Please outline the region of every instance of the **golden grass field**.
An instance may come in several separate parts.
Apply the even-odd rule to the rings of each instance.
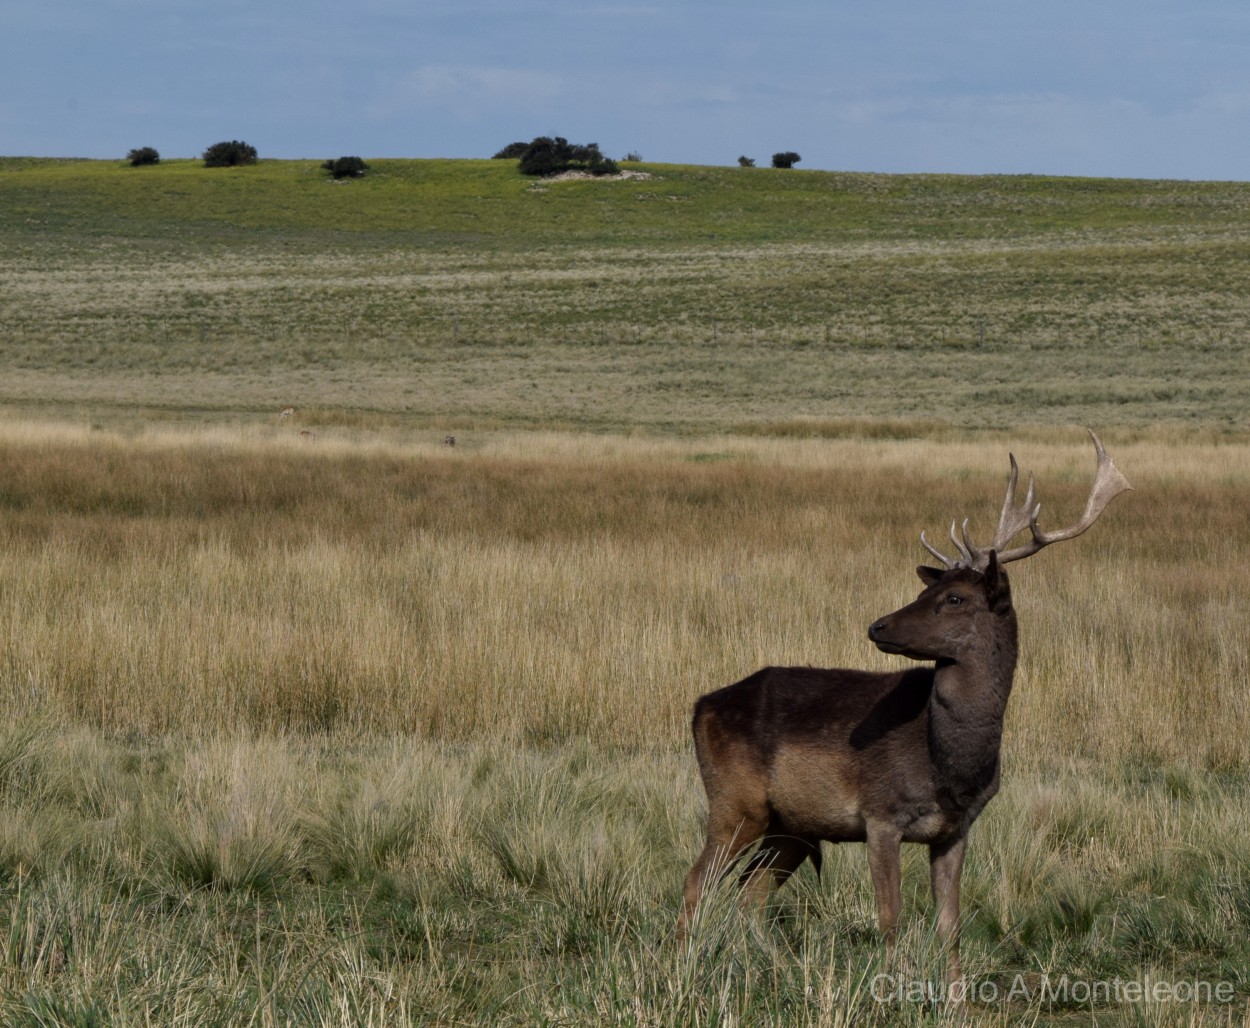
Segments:
[[[584,737],[605,746],[681,746],[693,697],[765,663],[890,666],[866,639],[866,625],[920,591],[910,568],[926,559],[917,534],[943,539],[950,518],[968,516],[987,533],[996,517],[1009,446],[1001,434],[967,441],[701,439],[693,442],[551,435],[461,435],[458,447],[380,436],[369,443],[323,431],[310,442],[292,430],[155,430],[134,436],[16,423],[0,425],[6,508],[3,564],[8,707],[42,709],[113,732],[334,731],[414,733],[424,738],[548,742]],[[1187,446],[1169,438],[1119,442],[1108,442],[1135,485],[1089,536],[1013,568],[1025,647],[1007,745],[1013,758],[1034,766],[1139,759],[1198,768],[1239,766],[1250,744],[1250,696],[1228,685],[1248,677],[1241,619],[1250,601],[1249,444]],[[1092,447],[1076,431],[1016,439],[1020,459],[1037,473],[1046,517],[1054,526],[1078,514],[1092,466]]]

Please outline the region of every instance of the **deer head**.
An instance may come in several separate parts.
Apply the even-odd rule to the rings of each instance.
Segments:
[[[966,567],[953,568],[945,572],[924,565],[916,569],[926,587],[913,602],[870,625],[867,635],[880,651],[922,661],[959,660],[965,653],[981,647],[991,634],[985,631],[986,616],[1009,617],[1013,614],[1008,580],[991,550],[985,570]]]

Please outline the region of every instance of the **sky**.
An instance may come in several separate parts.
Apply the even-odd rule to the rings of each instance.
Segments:
[[[597,144],[611,158],[633,153],[655,162],[731,165],[743,154],[766,166],[775,151],[798,151],[801,169],[891,172],[994,173],[1228,180],[1250,178],[1250,3],[1241,0],[739,0],[112,0],[0,0],[0,155],[121,158],[132,148],[154,146],[164,158],[197,157],[213,142],[240,138],[271,158],[488,157],[510,142],[548,135]]]

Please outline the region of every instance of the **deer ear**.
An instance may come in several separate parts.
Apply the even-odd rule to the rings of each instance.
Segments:
[[[983,574],[988,606],[995,614],[1005,614],[1012,606],[1009,583],[1006,574],[999,565],[996,551],[990,550],[988,566]]]
[[[920,565],[916,570],[919,577],[926,586],[931,586],[937,583],[944,576],[945,571],[928,566]]]

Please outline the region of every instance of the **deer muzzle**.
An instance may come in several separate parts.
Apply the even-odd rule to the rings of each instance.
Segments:
[[[904,652],[904,648],[898,644],[890,641],[887,634],[889,618],[882,618],[871,624],[868,629],[868,638],[883,652],[898,654]]]

